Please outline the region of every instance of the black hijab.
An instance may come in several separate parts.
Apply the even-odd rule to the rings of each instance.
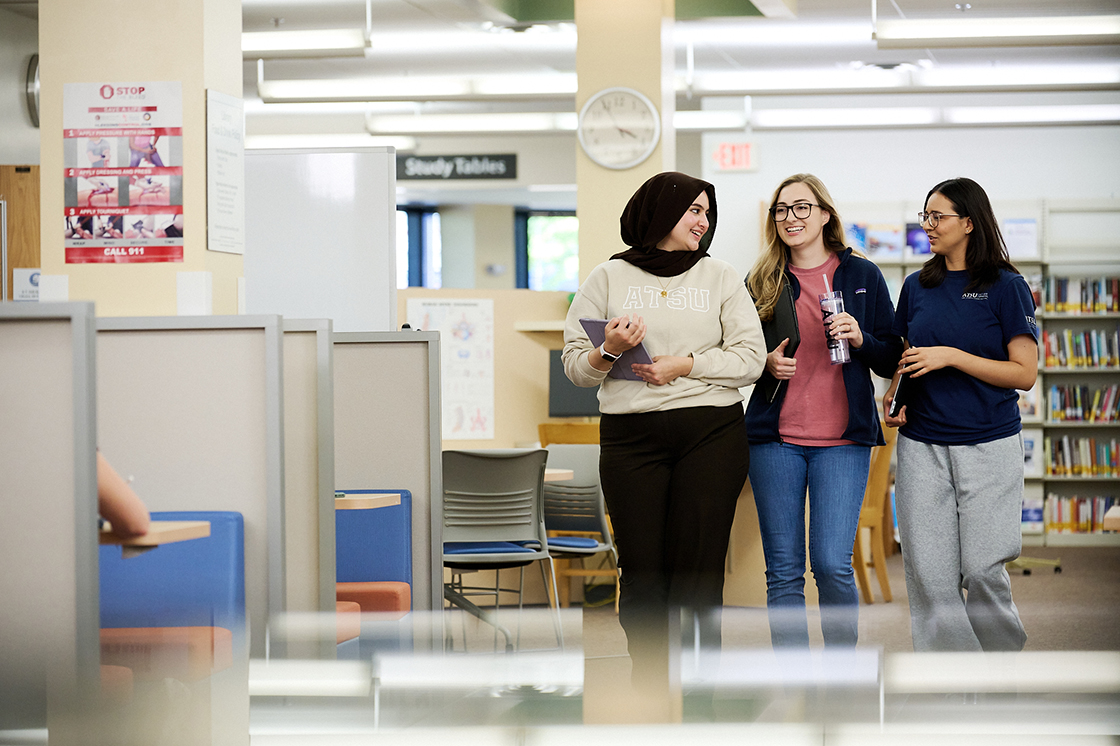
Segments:
[[[620,219],[622,241],[631,248],[610,258],[624,260],[645,271],[660,277],[669,277],[683,274],[705,256],[715,231],[717,214],[714,185],[679,172],[665,172],[653,176],[642,185],[629,200]],[[702,191],[707,193],[709,202],[708,222],[709,227],[696,251],[666,251],[655,248],[671,232]]]

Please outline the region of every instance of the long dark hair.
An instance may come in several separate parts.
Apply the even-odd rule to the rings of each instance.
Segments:
[[[970,282],[964,291],[973,292],[982,290],[996,283],[1003,269],[1019,274],[1018,270],[1010,261],[1006,246],[989,199],[982,187],[971,179],[959,177],[941,182],[930,190],[925,201],[926,207],[933,194],[939,193],[953,204],[956,213],[973,221],[973,231],[969,234],[965,257]],[[938,287],[946,277],[946,258],[941,255],[935,255],[923,265],[919,275],[919,283],[926,288]]]

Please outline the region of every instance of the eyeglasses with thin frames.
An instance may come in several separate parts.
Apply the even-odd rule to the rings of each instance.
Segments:
[[[961,218],[966,216],[955,214],[931,212],[922,211],[917,214],[921,223],[928,223],[931,228],[937,228],[941,218],[948,217],[952,217]]]
[[[799,202],[787,207],[786,205],[778,205],[771,207],[769,211],[774,221],[778,223],[786,221],[791,211],[795,219],[807,219],[810,215],[813,207],[820,207],[820,205],[804,202]]]

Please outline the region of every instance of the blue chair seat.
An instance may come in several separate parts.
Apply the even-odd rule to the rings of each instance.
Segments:
[[[548,542],[550,550],[589,550],[595,552],[602,551],[606,551],[609,547],[605,544],[589,537],[549,537]]]
[[[510,542],[446,542],[444,546],[444,555],[450,555],[516,553],[532,553],[537,551],[521,544]]]

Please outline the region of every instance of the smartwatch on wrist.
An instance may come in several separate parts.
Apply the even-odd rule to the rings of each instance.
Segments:
[[[613,364],[615,362],[622,356],[609,353],[605,349],[605,343],[600,346],[598,351],[603,359],[608,362]]]

